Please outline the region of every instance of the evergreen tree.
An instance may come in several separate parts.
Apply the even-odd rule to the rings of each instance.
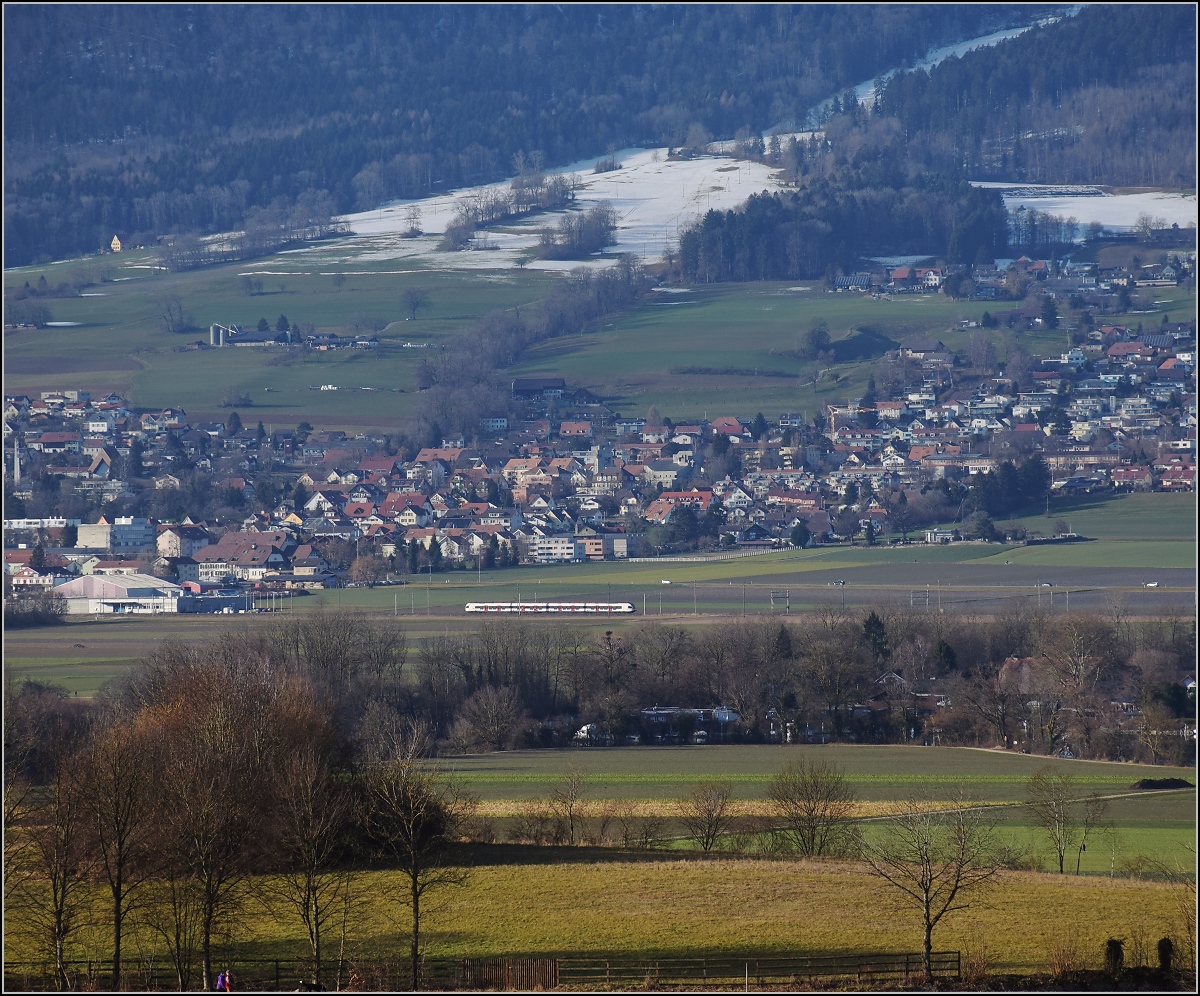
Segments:
[[[791,544],[798,549],[806,546],[811,538],[811,534],[805,522],[800,520],[793,528],[790,537]]]
[[[863,639],[877,664],[882,664],[890,655],[890,646],[885,624],[876,612],[872,611],[864,621],[863,628]]]
[[[775,646],[775,654],[778,659],[784,660],[788,660],[792,659],[794,655],[793,646],[789,630],[787,629],[786,625],[781,624],[776,637]]]

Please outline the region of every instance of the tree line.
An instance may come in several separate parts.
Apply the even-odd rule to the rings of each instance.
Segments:
[[[694,127],[717,136],[764,129],[787,118],[801,119],[818,101],[863,77],[919,58],[929,47],[990,31],[1018,15],[1009,9],[963,4],[938,9],[829,7],[545,8],[437,6],[347,9],[218,8],[150,13],[137,7],[67,13],[49,7],[14,11],[5,20],[5,57],[13,84],[5,93],[6,176],[5,257],[11,266],[98,250],[117,230],[153,233],[238,231],[249,211],[282,199],[295,204],[307,190],[326,193],[340,214],[393,197],[410,198],[500,179],[518,152],[540,150],[550,166],[634,144],[680,146]]]
[[[871,253],[928,253],[956,262],[1001,256],[1007,244],[1007,218],[999,194],[940,176],[920,175],[907,179],[900,171],[886,177],[868,178],[863,167],[838,169],[829,154],[813,148],[814,171],[798,181],[799,191],[752,195],[744,205],[726,212],[712,211],[679,235],[678,271],[686,281],[697,282],[799,279],[818,279],[852,271],[861,257]],[[896,152],[890,149],[881,153],[884,158]]]
[[[526,350],[536,344],[568,335],[584,333],[597,319],[630,308],[645,292],[649,284],[640,264],[632,257],[623,257],[612,266],[600,270],[576,269],[553,288],[547,298],[532,307],[492,313],[468,332],[454,338],[423,360],[416,373],[416,386],[423,392],[415,432],[419,438],[435,443],[456,432],[469,439],[477,435],[480,417],[487,413],[512,411],[511,383],[502,372],[518,362]]]
[[[1049,183],[1062,182],[1190,186],[1195,177],[1195,80],[1196,24],[1189,10],[1169,6],[1155,7],[1153,16],[1122,6],[1086,7],[1074,16],[1029,31],[1014,39],[948,59],[931,69],[898,73],[876,83],[875,115],[898,120],[906,133],[914,160],[931,170],[946,170],[980,179]]]
[[[275,630],[271,635],[198,645],[166,644],[89,709],[42,685],[5,686],[5,910],[10,930],[24,933],[52,964],[60,988],[69,987],[68,952],[101,894],[111,940],[113,989],[122,989],[123,943],[133,922],[167,952],[181,992],[197,982],[211,990],[221,936],[252,902],[301,928],[308,941],[313,985],[323,985],[337,943],[344,949],[347,929],[363,900],[349,872],[379,862],[402,871],[403,884],[384,892],[385,905],[411,927],[413,982],[416,986],[423,892],[460,876],[451,854],[464,832],[471,805],[419,761],[427,751],[422,732],[389,707],[405,652],[404,634],[385,623],[323,619]]]
[[[463,880],[462,843],[495,841],[497,830],[475,816],[472,801],[427,760],[431,754],[568,744],[583,721],[622,738],[640,729],[639,710],[652,704],[725,705],[740,713],[729,740],[792,741],[817,728],[833,741],[1007,745],[1052,755],[1068,743],[1078,756],[1191,763],[1193,745],[1170,733],[1193,708],[1179,680],[1195,652],[1194,623],[1174,617],[1134,620],[1116,604],[1106,616],[1013,612],[986,619],[881,606],[863,618],[830,609],[797,623],[741,622],[697,630],[646,623],[618,635],[515,620],[489,621],[474,632],[430,637],[415,648],[394,619],[323,613],[234,630],[203,644],[167,641],[87,704],[46,685],[7,683],[5,691],[5,908],[10,930],[26,932],[67,987],[69,954],[90,909],[100,902],[111,938],[113,986],[121,989],[124,941],[133,925],[168,954],[181,990],[199,978],[211,987],[223,936],[253,902],[303,930],[315,985],[342,969],[344,941],[362,907],[361,869],[397,869],[381,905],[409,936],[412,983],[418,983],[422,913],[428,892]],[[730,790],[716,783],[699,784],[678,810],[682,825],[702,850],[726,849],[737,832],[797,854],[821,857],[858,854],[898,873],[880,840],[859,840],[849,822],[855,799],[839,772],[822,765],[784,767],[769,787],[769,820],[738,830],[730,821]],[[624,808],[587,806],[578,776],[526,808],[508,830],[510,840],[572,844],[590,840],[647,848],[663,838],[664,828]],[[1070,785],[1045,779],[1030,788],[1036,816],[1054,843],[1059,870],[1102,818]],[[909,691],[879,676],[891,672],[914,682],[936,676],[949,705],[923,721]],[[1145,719],[1121,727],[1110,700],[1121,693],[1134,695]],[[930,808],[910,805],[891,814],[900,828]],[[681,713],[667,738],[687,739],[691,731]],[[965,818],[966,806],[936,818]]]

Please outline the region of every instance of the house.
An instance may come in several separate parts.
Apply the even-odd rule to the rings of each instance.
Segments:
[[[117,253],[122,251],[122,241],[118,235],[114,234],[110,244],[110,248],[112,252]]]
[[[562,422],[559,428],[559,434],[560,438],[580,438],[591,439],[593,435],[592,423],[589,421],[579,421],[575,422]]]
[[[566,388],[564,379],[560,377],[526,377],[513,380],[511,389],[514,397],[525,398],[558,398],[562,396]]]
[[[946,346],[939,340],[935,341],[929,340],[915,340],[901,347],[900,352],[901,356],[917,359],[923,359],[938,354],[943,354],[947,352]]]
[[[159,526],[156,544],[157,551],[160,556],[168,558],[192,558],[197,552],[210,545],[211,539],[205,528],[192,524],[168,525]]]
[[[725,435],[731,437],[740,437],[744,435],[745,430],[740,421],[735,417],[722,416],[714,419],[711,424],[712,431],[719,435]]]
[[[1143,491],[1153,489],[1153,478],[1151,470],[1144,466],[1131,466],[1129,467],[1113,467],[1110,471],[1110,480],[1114,488]]]

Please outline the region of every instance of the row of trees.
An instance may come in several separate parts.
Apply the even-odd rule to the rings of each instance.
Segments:
[[[68,988],[68,950],[102,893],[110,927],[113,989],[122,989],[123,941],[133,923],[168,953],[181,992],[192,984],[198,961],[205,990],[213,986],[216,948],[250,903],[302,927],[310,948],[314,984],[322,985],[335,940],[342,946],[363,898],[350,871],[377,860],[402,871],[402,883],[382,898],[411,928],[411,965],[415,989],[420,947],[421,899],[427,890],[461,877],[451,857],[471,811],[470,802],[419,762],[428,742],[392,713],[364,708],[362,689],[379,687],[388,661],[354,660],[355,689],[348,686],[345,659],[321,664],[323,633],[300,625],[289,632],[307,664],[290,668],[280,640],[270,652],[247,658],[245,645],[164,646],[130,680],[87,711],[39,686],[8,687],[5,708],[5,912],[10,931],[23,931],[52,960],[61,987]],[[370,626],[374,658],[390,653],[386,633]]]
[[[838,271],[850,272],[860,257],[869,253],[929,253],[957,262],[1002,255],[1007,243],[1006,216],[999,194],[958,181],[929,177],[872,177],[869,169],[835,167],[831,160],[828,174],[814,175],[802,182],[800,192],[754,195],[738,209],[724,212],[711,211],[680,235],[678,270],[685,280],[699,282],[794,279],[817,279]]]
[[[566,744],[580,723],[593,722],[616,738],[657,732],[641,724],[640,711],[663,702],[702,708],[722,704],[740,713],[740,723],[722,731],[725,739],[755,742],[784,737],[883,742],[926,740],[967,745],[1021,744],[1035,753],[1053,753],[1068,745],[1078,756],[1115,759],[1183,760],[1188,743],[1169,734],[1186,711],[1182,682],[1195,635],[1185,619],[1134,621],[1116,600],[1109,614],[1053,615],[1024,609],[981,620],[941,612],[879,607],[863,620],[829,609],[818,619],[795,624],[742,622],[694,631],[671,625],[646,625],[592,639],[573,629],[517,622],[489,623],[476,632],[432,637],[415,653],[413,705],[436,731],[467,750]],[[931,681],[948,703],[934,712],[919,710],[910,684]],[[1112,702],[1120,697],[1137,701],[1143,717],[1131,720]],[[877,681],[888,670],[900,671],[908,685]],[[693,731],[680,720],[668,733],[685,740]]]
[[[424,359],[416,374],[416,384],[423,393],[415,432],[426,446],[457,432],[470,439],[477,435],[480,418],[487,413],[509,411],[514,403],[510,383],[503,375],[532,345],[568,335],[581,334],[600,318],[628,308],[640,298],[649,284],[639,262],[624,256],[615,265],[596,271],[579,268],[554,286],[548,297],[533,307],[489,314],[472,330],[453,339]]]

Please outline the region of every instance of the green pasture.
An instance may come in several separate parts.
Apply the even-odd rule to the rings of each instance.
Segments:
[[[1183,568],[1194,567],[1196,563],[1196,541],[1148,541],[1135,544],[1109,541],[1065,545],[1061,547],[1024,547],[1005,554],[1005,558],[1017,564],[1040,565],[1062,567],[1121,567],[1150,569],[1157,568]]]
[[[1194,493],[1132,493],[1116,495],[1088,495],[1052,498],[1049,517],[1044,515],[1044,510],[1003,521],[1003,527],[1017,526],[1026,529],[1029,534],[1053,535],[1057,521],[1063,520],[1070,530],[1090,538],[1114,541],[1135,541],[1196,542],[1197,497]]]
[[[907,296],[888,301],[855,295],[825,293],[819,283],[759,283],[693,286],[681,294],[654,294],[649,302],[586,336],[556,341],[535,349],[517,369],[520,373],[555,373],[607,396],[619,396],[622,407],[639,412],[654,404],[677,420],[734,412],[804,410],[815,413],[820,405],[860,393],[876,360],[894,342],[934,334],[947,342],[947,326],[982,315],[983,307],[934,296]],[[818,318],[829,323],[835,357],[832,363],[806,362],[794,357],[798,335]],[[671,373],[686,368],[719,371],[732,368],[738,373]],[[813,378],[822,367],[829,367],[814,386]]]
[[[354,253],[372,241],[353,238],[250,262],[181,273],[160,271],[147,251],[100,256],[4,272],[5,293],[44,274],[52,285],[82,273],[97,281],[83,298],[47,299],[55,321],[79,322],[78,327],[5,332],[5,389],[30,391],[79,386],[123,392],[141,407],[180,405],[196,417],[217,415],[226,388],[238,388],[254,400],[250,416],[270,424],[392,428],[415,409],[413,374],[425,352],[399,347],[405,341],[436,343],[469,327],[489,311],[527,304],[544,297],[558,276],[538,272],[445,270],[411,259],[374,259]],[[889,300],[826,292],[818,282],[699,285],[678,293],[660,293],[603,327],[546,343],[530,352],[512,374],[556,374],[604,395],[625,412],[641,412],[653,404],[677,420],[729,413],[800,411],[815,414],[822,405],[860,395],[879,356],[894,343],[932,336],[961,349],[977,331],[958,327],[961,320],[980,320],[986,302],[959,302],[937,295],[902,295]],[[274,346],[175,352],[183,343],[206,339],[212,321],[253,327],[263,317],[273,326],[280,313],[323,330],[340,330],[363,318],[389,323],[379,354],[325,353],[283,365]],[[1168,312],[1178,319],[1194,313],[1194,295],[1183,289],[1162,289],[1151,313],[1105,319],[1153,326]],[[1056,355],[1066,347],[1066,331],[1020,334],[990,332],[1001,358],[1014,341],[1037,355]],[[826,363],[800,361],[794,354],[798,335],[818,318],[829,323],[834,358]],[[182,336],[165,333],[159,325],[160,302],[178,296],[200,330]],[[431,305],[410,322],[401,297],[413,285],[428,289]],[[262,281],[262,293],[247,297],[241,285],[245,274]],[[336,384],[337,392],[309,390],[322,384]],[[339,289],[332,278],[339,271],[347,278]]]
[[[438,764],[467,790],[486,800],[523,799],[548,791],[573,769],[583,774],[591,798],[675,799],[683,797],[699,779],[729,780],[738,799],[763,799],[770,780],[787,764],[801,760],[822,761],[843,770],[860,798],[869,801],[901,799],[926,790],[941,798],[952,798],[960,789],[983,802],[1022,802],[1028,779],[1048,764],[1055,772],[1070,774],[1089,790],[1104,794],[1128,792],[1132,782],[1145,777],[1182,777],[1195,783],[1195,770],[1107,762],[1073,761],[973,748],[831,745],[711,745],[703,746],[651,746],[610,749],[574,749],[550,751],[515,751],[448,758]],[[1146,804],[1159,807],[1158,796],[1146,795]]]
[[[412,396],[390,390],[413,391],[413,372],[427,352],[400,347],[404,341],[437,343],[467,328],[493,310],[528,304],[544,297],[556,277],[535,272],[451,272],[424,268],[407,261],[366,262],[289,252],[270,259],[177,273],[156,270],[150,253],[135,252],[4,272],[5,293],[44,274],[52,286],[82,271],[98,282],[84,291],[95,296],[45,300],[56,321],[78,322],[76,327],[5,332],[5,389],[30,391],[79,386],[120,391],[141,407],[183,406],[193,416],[217,413],[226,388],[237,387],[253,399],[253,408],[242,415],[289,427],[304,419],[324,427],[392,427],[412,410]],[[208,326],[215,322],[252,328],[264,317],[273,328],[281,312],[292,322],[311,323],[320,330],[341,331],[362,318],[387,323],[380,352],[341,351],[319,353],[290,365],[281,365],[279,347],[245,347],[177,352],[185,343],[208,340]],[[163,332],[158,318],[162,299],[177,296],[199,327],[187,335]],[[407,288],[418,286],[429,291],[429,304],[412,322],[401,297]],[[263,293],[248,297],[242,289],[243,274],[263,281]],[[309,391],[309,387],[333,383],[338,392]],[[347,277],[340,288],[332,278],[339,271]]]

